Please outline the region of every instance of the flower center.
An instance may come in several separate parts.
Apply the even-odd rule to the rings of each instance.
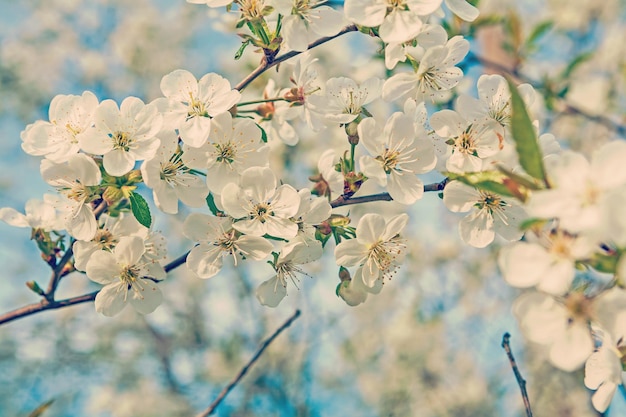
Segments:
[[[128,152],[134,143],[134,138],[127,132],[119,132],[119,131],[112,134],[113,146],[114,149],[121,149],[126,152]]]
[[[203,102],[196,98],[190,93],[190,101],[188,107],[187,120],[188,120],[194,117],[210,117],[206,109],[207,103]]]
[[[394,272],[397,266],[394,261],[400,256],[406,247],[404,241],[398,235],[387,241],[382,241],[380,240],[369,246],[368,256],[383,274],[389,276]]]
[[[389,174],[395,168],[399,161],[399,157],[400,153],[396,150],[386,149],[381,156],[375,157],[381,164],[385,172],[385,173]]]
[[[77,180],[72,184],[70,188],[64,190],[64,194],[70,199],[79,202],[83,202],[88,199],[92,195],[88,187],[82,184]]]
[[[476,156],[476,147],[475,140],[471,134],[470,127],[467,130],[453,140],[457,151],[462,153]]]
[[[107,229],[99,229],[96,234],[93,240],[101,249],[109,250],[113,248],[118,241],[111,232]]]
[[[136,283],[138,278],[139,278],[140,270],[137,266],[133,265],[133,266],[128,265],[123,267],[119,277],[120,281],[128,285],[129,288]]]
[[[257,203],[253,208],[251,215],[256,218],[262,223],[266,221],[268,217],[270,217],[274,214],[272,210],[271,211],[271,206],[267,203]]]
[[[160,180],[168,182],[166,183],[170,184],[179,184],[179,175],[183,169],[183,163],[181,159],[173,161],[161,162]]]
[[[217,162],[224,162],[228,164],[232,164],[235,159],[237,151],[236,146],[230,142],[224,144],[214,144],[217,151],[217,159],[216,157]]]

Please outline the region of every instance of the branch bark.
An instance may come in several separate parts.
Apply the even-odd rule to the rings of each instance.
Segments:
[[[196,417],[206,417],[212,414],[228,394],[241,380],[252,366],[259,358],[267,348],[281,332],[288,328],[301,314],[300,310],[296,310],[293,315],[289,318],[268,338],[263,342],[255,354],[233,379],[220,393],[217,398],[213,401],[209,407],[197,415]]]
[[[242,90],[267,70],[281,63],[302,53],[297,51],[291,51],[275,58],[273,61],[269,62],[264,61],[254,70],[233,88],[240,91]],[[335,35],[321,38],[308,45],[308,50],[312,49],[331,40],[350,32],[353,32],[358,30],[355,25],[351,25],[344,28]]]
[[[532,413],[530,403],[527,392],[526,387],[526,380],[522,377],[510,348],[510,335],[508,332],[503,335],[502,343],[501,345],[505,351],[507,355],[512,369],[520,389],[524,405],[526,411],[527,417],[532,417]]]

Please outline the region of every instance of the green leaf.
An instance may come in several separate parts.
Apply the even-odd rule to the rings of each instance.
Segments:
[[[554,26],[552,21],[545,21],[538,24],[533,30],[526,41],[526,45],[532,47],[539,39],[541,37]]]
[[[42,415],[54,402],[55,401],[54,399],[50,399],[36,408],[35,410],[30,413],[28,417],[38,417]]]
[[[259,125],[257,123],[257,127],[261,130],[261,138],[262,142],[267,143],[268,139],[266,131]]]
[[[535,131],[523,101],[514,83],[507,76],[507,81],[511,95],[512,110],[511,125],[512,133],[519,159],[520,164],[527,173],[533,177],[543,181],[547,186],[547,181],[543,162],[543,158],[536,135]]]
[[[140,224],[148,228],[151,226],[152,220],[149,207],[147,203],[143,197],[139,194],[133,191],[129,198],[131,206],[131,210],[133,214]]]
[[[617,268],[618,256],[614,255],[596,254],[588,261],[588,265],[600,272],[609,273],[615,273]]]
[[[219,210],[215,202],[214,195],[211,193],[209,193],[206,198],[206,201],[208,206],[210,210],[213,215],[218,216],[224,213],[220,210]]]
[[[245,40],[247,41],[242,42],[242,44],[237,51],[234,58],[235,60],[239,60],[242,57],[243,53],[248,45],[250,44],[250,40]]]
[[[572,60],[566,67],[561,75],[562,79],[566,79],[570,77],[571,73],[582,63],[588,60],[593,56],[594,52],[584,52]]]
[[[479,172],[476,172],[457,174],[449,172],[444,174],[451,180],[457,180],[467,185],[486,191],[492,192],[502,196],[517,197],[504,183],[505,177],[501,172],[495,171],[483,171]]]
[[[549,220],[538,218],[530,218],[525,220],[519,225],[519,229],[523,231],[536,227],[541,227],[549,221]]]

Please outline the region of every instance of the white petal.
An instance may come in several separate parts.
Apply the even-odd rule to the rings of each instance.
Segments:
[[[119,282],[105,286],[101,289],[96,296],[95,301],[95,307],[96,311],[108,317],[112,317],[118,314],[127,305],[124,299],[125,289],[123,288],[126,284]]]
[[[282,284],[278,278],[278,276],[274,276],[274,277],[260,284],[256,291],[256,296],[261,304],[270,307],[274,307],[278,306],[287,293],[286,288]]]

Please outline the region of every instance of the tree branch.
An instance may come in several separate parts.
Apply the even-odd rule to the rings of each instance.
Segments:
[[[275,58],[274,60],[270,62],[264,61],[254,70],[233,88],[240,91],[253,81],[268,69],[302,53],[297,51],[292,51]],[[351,25],[344,28],[335,35],[321,38],[308,45],[308,50],[312,49],[318,46],[336,38],[346,33],[353,32],[358,30],[355,25]]]
[[[515,360],[510,347],[510,335],[508,332],[503,335],[502,343],[501,345],[505,351],[509,359],[510,364],[515,376],[520,389],[524,405],[526,411],[527,417],[532,417],[532,413],[530,403],[526,389],[526,382],[519,371],[518,367]]]
[[[296,310],[292,316],[288,319],[268,338],[263,342],[255,354],[243,368],[239,372],[229,384],[222,390],[218,396],[207,409],[206,409],[195,417],[206,417],[212,414],[230,391],[236,386],[247,372],[279,334],[291,325],[301,314],[300,310]]]
[[[41,302],[30,304],[8,312],[0,316],[0,325],[44,311],[62,308],[93,301],[100,290],[94,292],[62,300],[57,301],[53,299],[44,298]],[[351,198],[344,198],[342,195],[330,203],[333,208],[344,206],[376,201],[392,201],[391,196],[387,193]],[[189,253],[189,250],[164,266],[165,271],[169,272],[184,264]],[[427,184],[423,187],[425,192],[442,191],[448,181],[447,178],[442,181],[437,183]]]

